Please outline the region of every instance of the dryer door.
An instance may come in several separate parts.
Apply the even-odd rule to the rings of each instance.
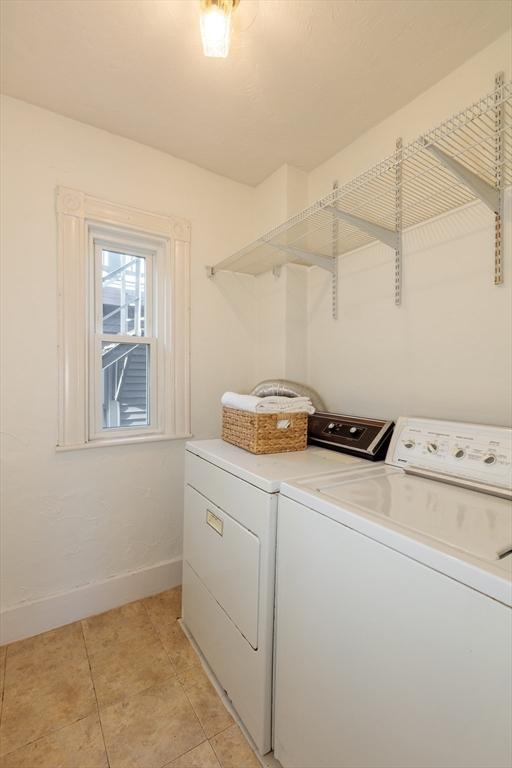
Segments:
[[[258,648],[258,610],[260,542],[256,535],[251,532],[187,484],[185,491],[185,531],[187,561],[213,596],[254,649]]]

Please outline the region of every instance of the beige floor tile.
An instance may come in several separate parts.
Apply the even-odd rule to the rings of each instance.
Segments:
[[[177,672],[183,671],[191,667],[200,666],[200,662],[197,655],[178,622],[172,629],[168,629],[161,632],[160,636],[165,648],[175,667]]]
[[[220,768],[220,765],[210,744],[207,741],[178,758],[165,768]]]
[[[82,625],[87,649],[90,655],[110,650],[120,642],[130,641],[134,644],[147,642],[156,639],[156,634],[142,601],[138,601],[90,618],[83,620]]]
[[[97,709],[89,666],[79,625],[72,625],[9,646],[7,653],[2,716],[0,727],[0,754],[7,753],[90,714]],[[56,661],[60,653],[60,662]]]
[[[192,687],[205,682],[209,682],[209,679],[198,659],[196,660],[192,666],[178,669],[176,673],[177,673],[178,678],[184,689],[186,691]]]
[[[175,675],[175,671],[164,648],[160,639],[156,638],[146,642],[133,642],[129,640],[114,645],[108,652],[104,650],[90,656],[91,669],[99,706],[103,708],[122,700],[126,699]]]
[[[48,678],[57,673],[63,663],[70,664],[79,664],[87,658],[80,623],[75,623],[11,644],[8,648],[6,663],[6,686],[14,680],[20,683],[22,679],[31,682],[37,677],[42,676]]]
[[[156,629],[160,631],[166,628],[172,628],[177,619],[181,617],[181,586],[147,598],[143,601],[149,614],[151,620]]]
[[[130,699],[101,711],[100,715],[111,768],[160,768],[201,743],[205,740],[204,732],[177,678],[171,678],[165,682],[136,695]]]
[[[108,764],[97,713],[68,726],[12,752],[0,759],[0,768],[108,768]]]
[[[229,727],[233,722],[233,720],[211,683],[207,680],[189,688],[187,691],[187,695],[191,703],[208,738],[212,737]]]
[[[261,768],[261,765],[255,755],[239,728],[236,724],[209,740],[220,763],[223,768]]]

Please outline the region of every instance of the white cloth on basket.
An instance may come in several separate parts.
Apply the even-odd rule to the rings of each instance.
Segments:
[[[259,413],[290,413],[305,412],[312,415],[315,411],[310,399],[306,397],[293,397],[275,396],[259,397],[251,395],[245,395],[232,392],[227,392],[221,397],[221,402],[223,406],[240,410]]]

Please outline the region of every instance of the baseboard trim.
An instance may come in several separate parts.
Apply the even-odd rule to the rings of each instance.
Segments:
[[[0,646],[9,643],[47,631],[157,593],[181,584],[182,578],[182,559],[175,559],[144,569],[113,577],[104,581],[80,587],[71,591],[32,602],[23,603],[0,612]]]

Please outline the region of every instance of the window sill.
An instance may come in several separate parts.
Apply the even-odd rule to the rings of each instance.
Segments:
[[[56,452],[63,452],[80,450],[103,447],[111,447],[125,445],[143,444],[153,442],[184,440],[191,438],[193,435],[189,433],[177,435],[164,435],[158,434],[138,436],[99,440],[93,440],[86,443],[71,445],[56,445]]]

